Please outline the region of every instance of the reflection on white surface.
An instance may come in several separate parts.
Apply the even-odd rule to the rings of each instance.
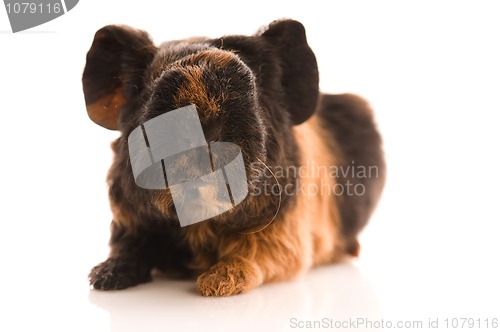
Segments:
[[[109,314],[112,332],[137,331],[141,330],[156,331],[196,330],[205,329],[209,331],[282,331],[290,329],[300,321],[329,319],[342,320],[354,317],[363,317],[380,320],[381,315],[374,292],[368,281],[353,263],[345,263],[315,269],[305,276],[290,282],[268,284],[244,294],[221,298],[206,298],[199,295],[195,289],[193,281],[175,281],[157,278],[154,282],[122,291],[109,292],[93,291],[89,293],[90,302],[100,308],[105,309]]]

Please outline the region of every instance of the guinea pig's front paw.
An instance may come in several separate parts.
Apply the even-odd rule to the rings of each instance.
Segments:
[[[239,259],[232,259],[230,260],[223,260],[212,266],[209,270],[198,277],[196,282],[198,290],[200,291],[203,296],[226,296],[238,294],[249,290],[263,283],[262,274],[258,268],[250,262]]]
[[[88,276],[90,284],[94,289],[103,290],[118,290],[123,289],[143,283],[147,282],[151,280],[151,274],[150,269],[132,260],[118,257],[116,258],[110,258],[94,267]]]

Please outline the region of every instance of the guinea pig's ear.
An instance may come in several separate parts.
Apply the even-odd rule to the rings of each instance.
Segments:
[[[153,59],[156,49],[146,32],[138,30],[125,26],[115,26],[111,25],[102,28],[96,32],[92,45],[87,54],[87,61],[82,80],[86,106],[89,117],[96,123],[106,128],[114,130],[118,129],[120,111],[124,105],[139,94],[143,87],[144,72]]]
[[[315,111],[319,95],[319,74],[316,59],[314,54],[308,45],[304,26],[299,22],[292,20],[279,20],[271,23],[261,36],[267,40],[271,46],[275,48],[280,59],[282,70],[282,83],[285,90],[285,101],[291,114],[291,118],[294,124],[299,124],[307,120]]]

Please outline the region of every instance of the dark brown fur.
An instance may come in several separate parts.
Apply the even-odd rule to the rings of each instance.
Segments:
[[[169,42],[156,47],[145,32],[121,26],[107,26],[98,31],[88,54],[83,83],[88,113],[95,122],[107,128],[121,130],[121,137],[113,143],[115,159],[108,175],[111,208],[113,213],[110,257],[91,271],[89,278],[94,289],[121,289],[149,281],[153,268],[197,276],[198,291],[207,296],[224,296],[244,292],[265,282],[289,279],[313,266],[338,261],[348,255],[358,255],[357,235],[367,222],[381,192],[385,173],[380,138],[374,126],[371,112],[364,101],[352,95],[320,95],[318,88],[318,71],[315,58],[307,43],[303,26],[297,21],[283,20],[274,22],[253,36],[226,36],[218,39],[198,38]],[[148,190],[140,188],[134,182],[129,159],[127,137],[132,130],[146,121],[166,112],[191,104],[196,105],[207,141],[225,141],[237,144],[242,150],[250,193],[245,200],[230,211],[206,221],[180,228],[169,190]],[[358,178],[348,174],[337,178],[318,176],[310,165],[310,160],[327,167],[356,165],[378,167],[377,178]],[[365,186],[366,192],[363,196],[336,195],[330,191],[312,195],[299,189],[308,185],[346,185],[347,181]],[[299,177],[291,175],[273,177],[279,167],[308,170]],[[281,195],[262,194],[262,189],[268,185],[275,185],[282,190]]]

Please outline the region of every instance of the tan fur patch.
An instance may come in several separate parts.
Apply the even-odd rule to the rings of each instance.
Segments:
[[[328,137],[324,131],[318,118],[314,115],[310,120],[293,128],[301,151],[302,163],[307,169],[307,176],[301,179],[301,186],[311,189],[299,197],[298,210],[304,211],[305,217],[310,225],[313,244],[313,264],[317,265],[337,261],[343,257],[344,247],[340,233],[340,215],[337,204],[337,198],[334,194],[335,178],[330,177],[329,170],[331,166],[336,165],[335,158],[325,144]],[[313,195],[314,191],[319,193]]]
[[[263,277],[258,266],[252,261],[242,257],[236,257],[219,263],[218,263],[211,267],[210,270],[204,273],[197,278],[197,286],[202,295],[207,296],[225,296],[237,294],[247,291],[263,283]]]
[[[202,74],[208,65],[222,68],[226,67],[232,62],[237,61],[237,57],[232,52],[217,50],[205,50],[197,53],[190,57],[183,67],[178,68],[184,75],[187,81],[178,91],[175,100],[176,106],[181,107],[189,104],[193,104],[205,115],[210,118],[218,114],[220,110],[220,104],[227,98],[223,91],[220,96],[209,96],[206,89],[206,84],[211,82],[203,82]]]
[[[161,212],[165,215],[169,216],[169,209],[173,204],[173,199],[169,188],[168,188],[164,190],[163,190],[156,196],[154,200],[154,204],[158,209]]]
[[[124,104],[125,104],[125,100],[122,94],[121,89],[115,89],[113,93],[109,95],[103,97],[97,101],[91,104],[86,106],[88,114],[92,121],[108,129],[114,130],[118,130],[118,125],[119,111]]]
[[[203,68],[196,66],[187,66],[187,67],[180,69],[187,80],[187,82],[181,86],[176,95],[174,101],[177,107],[181,107],[190,104],[195,105],[200,112],[201,115],[205,115],[209,118],[218,114],[220,109],[220,102],[226,97],[222,96],[209,96],[206,90],[205,83],[202,78]]]

